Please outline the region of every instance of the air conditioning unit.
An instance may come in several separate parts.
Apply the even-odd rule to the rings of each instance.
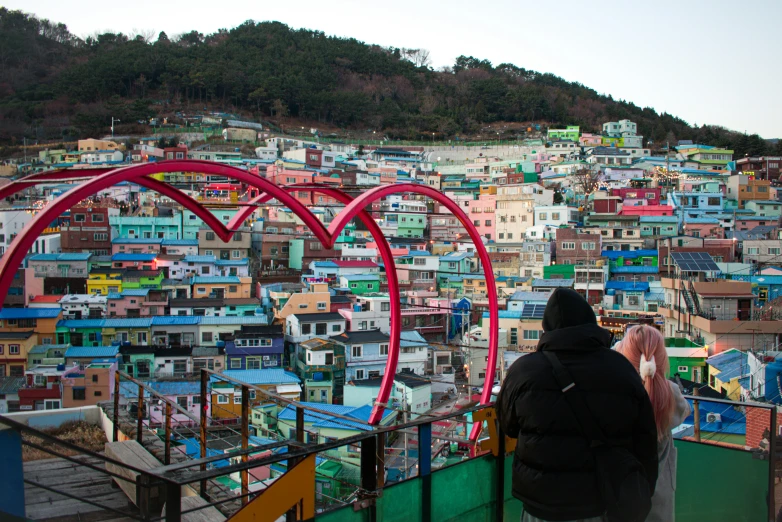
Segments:
[[[707,413],[706,418],[707,423],[718,423],[722,422],[721,418],[721,414],[715,413]]]

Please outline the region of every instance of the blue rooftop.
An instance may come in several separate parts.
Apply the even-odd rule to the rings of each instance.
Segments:
[[[244,258],[243,259],[227,260],[217,260],[214,262],[215,266],[244,266],[249,264],[249,258]]]
[[[288,384],[298,384],[302,381],[294,374],[281,369],[263,369],[259,370],[224,370],[223,374],[228,377],[231,377],[250,384],[257,385]],[[227,382],[214,375],[210,378],[212,383],[219,382]]]
[[[640,223],[678,223],[678,216],[640,216]]]
[[[162,244],[164,240],[159,238],[148,238],[122,237],[118,237],[112,240],[112,244]]]
[[[659,272],[659,267],[655,266],[619,266],[610,268],[610,272],[618,274],[628,273],[655,274]]]
[[[635,259],[641,257],[658,257],[658,250],[636,250],[634,251],[602,251],[601,256],[609,259],[610,260],[615,260],[619,258],[630,259]]]
[[[104,328],[147,328],[151,326],[152,322],[152,317],[148,318],[135,318],[113,319],[104,319]]]
[[[317,403],[300,402],[299,404],[307,407],[316,409],[321,411],[305,410],[304,423],[312,423],[313,427],[370,431],[374,428],[368,425],[369,416],[373,407],[369,405],[358,407]],[[295,421],[296,417],[296,410],[295,406],[288,405],[285,409],[279,412],[278,419],[288,421]],[[328,413],[355,418],[356,422],[345,419],[332,416]],[[383,415],[383,419],[395,412],[389,409],[385,409]]]
[[[29,319],[50,319],[57,318],[61,312],[61,307],[55,308],[3,308],[0,312],[0,320]]]
[[[649,289],[649,282],[633,282],[611,281],[607,281],[605,284],[605,289],[607,290],[614,289],[612,290],[635,291],[640,291],[647,292]]]
[[[241,282],[238,276],[196,276],[191,278],[191,284],[238,284]]]
[[[103,328],[105,319],[67,319],[67,320],[59,320],[56,326],[59,328]]]
[[[112,261],[117,261],[121,262],[126,261],[148,262],[156,260],[157,254],[153,253],[149,254],[117,253],[112,256]]]
[[[34,255],[29,258],[29,261],[88,261],[92,255],[91,253],[68,253],[54,254],[51,253],[47,254],[40,254]]]
[[[316,261],[315,263],[314,261],[314,266],[318,268],[338,268],[338,266],[334,263],[330,261]]]
[[[119,351],[119,346],[100,346],[96,347],[82,346],[71,346],[65,353],[64,358],[109,358],[116,357]]]
[[[200,316],[156,316],[152,318],[152,326],[173,325],[195,325],[200,324]]]
[[[713,356],[706,359],[707,364],[720,371],[714,375],[721,381],[727,382],[735,378],[741,378],[747,376],[751,373],[748,364],[748,357],[746,352],[741,352],[735,349],[729,349],[729,350]]]
[[[212,255],[187,255],[183,258],[183,262],[202,263],[213,263],[216,261],[216,257]]]
[[[162,246],[198,246],[198,239],[162,239]]]

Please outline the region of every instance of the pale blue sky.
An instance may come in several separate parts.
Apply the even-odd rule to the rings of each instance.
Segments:
[[[83,36],[107,30],[126,32],[152,30],[173,35],[195,29],[204,33],[235,26],[247,20],[276,20],[297,28],[302,27],[387,46],[430,49],[434,66],[451,65],[459,54],[470,55],[496,63],[509,62],[525,68],[552,73],[622,99],[681,117],[692,124],[716,124],[769,138],[782,137],[782,67],[779,23],[782,18],[782,0],[694,0],[606,3],[564,0],[553,2],[514,0],[472,1],[406,0],[371,2],[366,0],[182,1],[138,0],[118,4],[79,0],[6,0],[3,5],[67,24],[73,33]]]

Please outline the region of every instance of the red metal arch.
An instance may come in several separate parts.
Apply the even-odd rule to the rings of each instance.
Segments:
[[[6,295],[16,270],[37,237],[52,220],[77,202],[119,182],[140,180],[146,187],[149,174],[186,171],[226,176],[246,183],[266,193],[255,200],[276,199],[293,211],[326,247],[332,247],[339,233],[352,218],[359,217],[372,223],[367,225],[378,242],[387,270],[390,294],[399,294],[395,268],[390,249],[378,227],[363,209],[373,201],[394,193],[409,192],[421,194],[436,200],[448,208],[461,222],[474,242],[485,271],[490,310],[490,331],[488,367],[481,403],[489,403],[496,365],[498,338],[498,311],[496,287],[490,259],[480,236],[470,220],[454,202],[439,192],[428,187],[411,184],[401,184],[378,187],[351,201],[349,196],[335,189],[316,189],[335,198],[346,204],[346,209],[336,217],[327,230],[311,212],[283,189],[264,179],[237,168],[208,162],[191,160],[176,160],[121,168],[104,173],[93,180],[65,193],[46,207],[14,241],[0,261],[0,298]],[[370,418],[370,424],[376,424],[382,416],[383,406],[389,398],[398,359],[401,316],[399,299],[391,299],[391,340],[386,370],[376,405]],[[212,214],[196,201],[170,187],[164,188],[153,179],[151,184],[199,215]],[[35,183],[68,178],[58,173],[46,173],[28,178],[0,190],[1,198]],[[233,228],[253,212],[251,206],[236,215],[229,225]],[[229,239],[233,232],[220,223],[215,233],[225,230]],[[475,426],[470,438],[476,439],[481,426]]]

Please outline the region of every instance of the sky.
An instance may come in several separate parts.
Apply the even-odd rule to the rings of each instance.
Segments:
[[[71,32],[81,37],[108,31],[128,33],[165,32],[170,36],[194,30],[207,34],[222,28],[230,29],[248,20],[281,22],[295,28],[305,28],[385,46],[429,49],[433,67],[452,65],[459,54],[490,60],[493,64],[510,63],[527,69],[552,73],[569,81],[577,81],[602,93],[677,116],[692,124],[714,124],[768,138],[782,138],[782,72],[778,21],[782,18],[782,0],[745,0],[739,3],[722,0],[660,0],[652,2],[591,3],[582,1],[496,0],[479,2],[428,0],[398,0],[382,4],[359,0],[231,1],[224,4],[211,0],[161,1],[141,0],[116,4],[79,0],[4,0],[5,8],[22,10],[67,25]]]

